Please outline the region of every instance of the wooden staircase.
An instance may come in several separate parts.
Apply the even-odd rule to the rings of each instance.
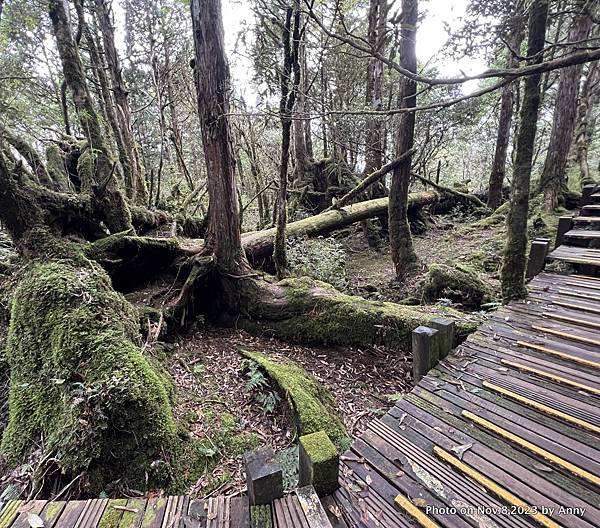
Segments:
[[[549,260],[561,261],[572,265],[576,272],[595,277],[600,277],[600,192],[590,193],[588,200],[591,202],[583,205],[578,216],[571,218],[562,218],[561,222],[570,223],[569,229],[557,238],[556,248],[548,255]],[[559,224],[559,234],[562,229]]]

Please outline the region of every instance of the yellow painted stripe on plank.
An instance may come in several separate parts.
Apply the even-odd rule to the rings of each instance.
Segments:
[[[23,501],[19,500],[10,500],[5,506],[2,510],[0,517],[0,528],[7,528],[11,526],[18,515],[18,509]]]
[[[570,303],[552,300],[552,304],[559,306],[565,307],[597,314],[600,314],[600,308],[597,308]]]
[[[424,528],[440,528],[440,526],[426,515],[406,497],[400,494],[395,497],[395,503],[418,522],[418,524]]]
[[[600,390],[589,386],[555,374],[515,362],[503,359],[501,359],[501,363],[518,369],[525,372],[534,374],[557,382],[563,384],[578,388],[587,392],[600,395]]]
[[[569,354],[534,343],[523,341],[517,341],[517,345],[526,348],[539,351],[544,353],[577,363],[597,369],[600,369],[600,363],[573,355]]]
[[[542,315],[553,319],[572,323],[593,328],[600,329],[600,323],[595,322],[564,315],[553,312],[543,312]]]
[[[568,422],[595,433],[600,434],[600,427],[558,410],[535,401],[525,397],[519,394],[487,381],[482,382],[483,386],[526,405],[554,417],[560,418]]]
[[[548,327],[533,324],[531,327],[534,330],[543,332],[570,340],[596,346],[600,346],[600,339],[592,338],[578,335]]]
[[[485,429],[499,435],[509,441],[532,453],[541,457],[555,465],[562,468],[578,477],[586,480],[596,485],[600,486],[600,477],[595,475],[531,442],[489,421],[482,417],[464,409],[461,413],[464,417]]]
[[[524,509],[526,511],[531,510],[531,506],[521,499],[478,471],[463,462],[438,446],[434,446],[433,451],[435,455],[475,481],[483,487],[512,506]],[[542,526],[546,528],[561,528],[561,526],[550,518],[538,512],[539,513],[530,513],[529,516]]]

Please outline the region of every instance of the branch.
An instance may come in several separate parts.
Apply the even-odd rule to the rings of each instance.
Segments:
[[[492,78],[508,78],[512,79],[537,74],[597,60],[600,60],[600,48],[588,49],[563,56],[557,59],[530,65],[519,68],[499,69],[489,69],[479,74],[473,75],[466,75],[456,78],[430,78],[409,71],[393,60],[381,54],[371,47],[360,44],[351,38],[334,32],[326,27],[309,6],[307,13],[321,29],[325,34],[377,59],[409,79],[432,86],[461,84],[468,81]]]
[[[341,208],[347,204],[371,185],[381,179],[384,175],[393,170],[410,157],[414,153],[416,149],[414,148],[405,152],[401,156],[390,162],[384,165],[379,169],[373,172],[366,177],[355,187],[346,194],[336,201],[336,203],[324,211],[327,211]]]

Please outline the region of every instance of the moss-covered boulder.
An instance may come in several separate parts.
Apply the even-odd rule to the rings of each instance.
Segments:
[[[138,344],[139,334],[136,312],[111,286],[110,279],[100,267],[81,258],[78,262],[62,260],[33,264],[14,293],[6,352],[6,358],[10,368],[9,422],[2,438],[1,451],[11,466],[25,462],[37,450],[68,479],[84,474],[77,484],[86,483],[88,493],[97,493],[116,480],[138,489],[163,485],[169,475],[154,469],[167,467],[177,437],[169,400],[170,384],[166,376],[143,355]]]
[[[348,434],[342,421],[336,412],[334,399],[330,392],[311,375],[294,362],[287,360],[277,360],[261,353],[242,349],[241,354],[246,358],[256,362],[277,385],[286,398],[294,414],[299,435],[303,436],[321,431],[325,431],[333,443],[339,448],[347,443]]]
[[[423,284],[423,290],[422,294],[423,300],[430,302],[434,302],[441,298],[448,299],[465,307],[470,308],[479,308],[482,304],[490,299],[492,294],[491,290],[481,279],[475,270],[466,266],[458,264],[451,266],[439,264],[433,264],[429,269]]]

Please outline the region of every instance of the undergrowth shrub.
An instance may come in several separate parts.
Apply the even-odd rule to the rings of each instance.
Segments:
[[[346,285],[345,252],[341,243],[333,237],[325,238],[320,237],[316,238],[299,238],[288,240],[288,260],[290,271],[296,277],[306,276],[328,283],[339,289],[343,289]]]

